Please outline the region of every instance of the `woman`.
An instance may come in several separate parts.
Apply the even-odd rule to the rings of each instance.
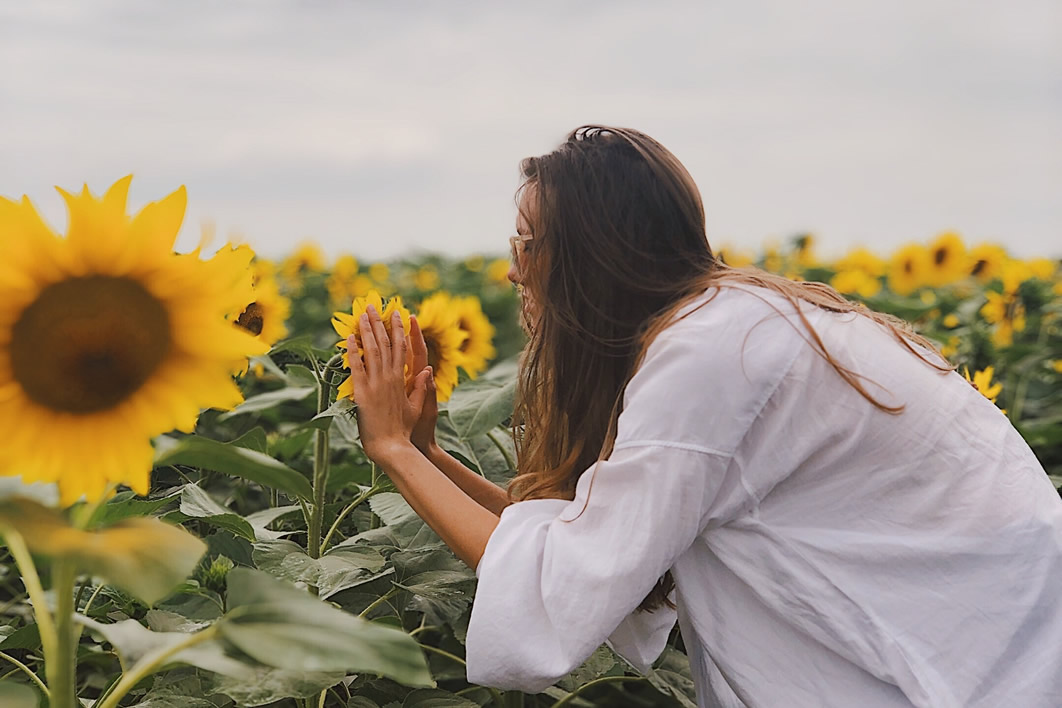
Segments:
[[[362,322],[365,362],[352,358],[362,443],[414,509],[480,577],[467,637],[468,678],[477,683],[537,693],[577,666],[603,641],[643,672],[661,651],[677,616],[702,706],[1062,706],[1062,503],[1028,446],[998,409],[960,378],[927,341],[896,320],[851,304],[826,286],[728,268],[714,257],[705,236],[703,206],[693,180],[672,153],[638,131],[585,125],[550,155],[524,160],[511,278],[522,292],[522,313],[531,339],[522,357],[515,424],[520,473],[505,493],[445,454],[433,442],[435,407],[429,369],[420,372],[408,400],[401,379],[409,347],[418,372],[426,361],[418,329],[408,345],[398,325],[393,346],[376,314]]]

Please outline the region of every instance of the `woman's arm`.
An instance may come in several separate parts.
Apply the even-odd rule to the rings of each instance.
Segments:
[[[435,443],[428,448],[426,456],[429,461],[442,472],[467,495],[496,516],[500,516],[503,509],[511,503],[506,490],[470,469]],[[428,397],[433,394],[429,390]]]
[[[349,356],[352,377],[358,404],[358,420],[361,442],[366,454],[383,468],[407,502],[462,560],[474,569],[478,565],[490,536],[498,522],[498,517],[467,494],[419,451],[410,439],[432,384],[430,368],[417,374],[411,394],[407,397],[404,382],[407,342],[399,319],[393,323],[394,345],[390,342],[378,313],[370,306],[358,323],[365,357]],[[356,342],[349,342],[350,352],[357,352]]]

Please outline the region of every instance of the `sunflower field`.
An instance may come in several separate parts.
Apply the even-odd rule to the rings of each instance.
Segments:
[[[44,223],[29,199],[0,199],[0,486],[0,705],[5,707],[278,708],[434,708],[487,706],[694,706],[693,683],[677,630],[649,675],[640,675],[606,647],[541,695],[526,695],[467,684],[462,656],[476,577],[417,516],[363,453],[352,411],[346,342],[369,303],[385,314],[398,311],[406,328],[413,312],[426,340],[440,398],[439,445],[500,486],[515,474],[516,458],[510,428],[518,355],[524,344],[507,257],[426,255],[381,263],[344,255],[331,261],[308,242],[277,263],[257,256],[247,244],[173,252],[186,201],[183,188],[131,215],[126,210],[127,178],[100,196],[62,192],[71,218],[64,234]],[[835,260],[820,257],[809,234],[750,253],[724,247],[718,253],[730,267],[759,267],[792,278],[826,282],[852,299],[910,321],[1004,412],[1027,439],[1058,488],[1062,483],[1062,273],[1058,260],[1014,258],[999,244],[966,244],[958,234],[948,233],[883,254],[857,248]]]

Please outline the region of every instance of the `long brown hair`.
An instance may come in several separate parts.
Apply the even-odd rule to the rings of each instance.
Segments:
[[[877,408],[899,414],[903,406],[888,407],[873,397],[863,383],[864,377],[835,360],[798,306],[802,300],[834,312],[851,312],[873,319],[891,332],[910,351],[941,371],[951,370],[932,344],[901,321],[849,301],[825,284],[793,281],[755,269],[731,269],[714,256],[706,235],[704,206],[694,180],[675,156],[652,138],[635,130],[587,124],[571,132],[559,148],[545,156],[526,158],[521,165],[524,190],[533,201],[534,213],[522,212],[534,236],[522,272],[522,283],[535,304],[532,321],[525,323],[530,339],[522,355],[513,425],[520,473],[508,485],[511,499],[573,498],[579,475],[611,454],[625,387],[656,336],[674,320],[679,310],[710,288],[741,283],[767,288],[790,300],[802,322],[808,342],[848,384]],[[665,604],[673,583],[669,571],[639,606],[647,611]]]

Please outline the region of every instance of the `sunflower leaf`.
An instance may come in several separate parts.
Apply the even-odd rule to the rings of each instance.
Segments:
[[[189,435],[178,440],[162,437],[156,439],[156,451],[155,466],[183,464],[242,477],[266,486],[275,488],[306,500],[312,498],[312,488],[309,482],[303,475],[272,457],[256,451],[194,435]]]
[[[37,691],[31,686],[11,680],[0,681],[0,704],[6,708],[37,708],[40,704],[40,697]]]
[[[361,619],[336,608],[264,572],[245,568],[236,568],[227,575],[229,612],[219,626],[223,637],[255,660],[268,665],[295,671],[325,672],[329,671],[370,672],[385,676],[410,686],[434,686],[425,658],[417,642],[403,631]]]
[[[0,502],[0,524],[10,527],[22,536],[31,552],[45,556],[71,559],[82,569],[131,594],[150,605],[165,597],[192,572],[206,549],[204,542],[182,529],[153,518],[133,518],[100,530],[89,531],[73,528],[59,512],[25,499],[12,499]]]
[[[484,376],[484,377],[464,383],[455,390],[447,405],[450,420],[455,430],[461,438],[466,439],[485,433],[509,418],[513,412],[516,379],[500,379]]]
[[[224,421],[243,414],[271,409],[284,402],[304,400],[317,390],[315,386],[301,385],[299,386],[290,386],[249,397],[233,409],[218,416],[219,422]]]

